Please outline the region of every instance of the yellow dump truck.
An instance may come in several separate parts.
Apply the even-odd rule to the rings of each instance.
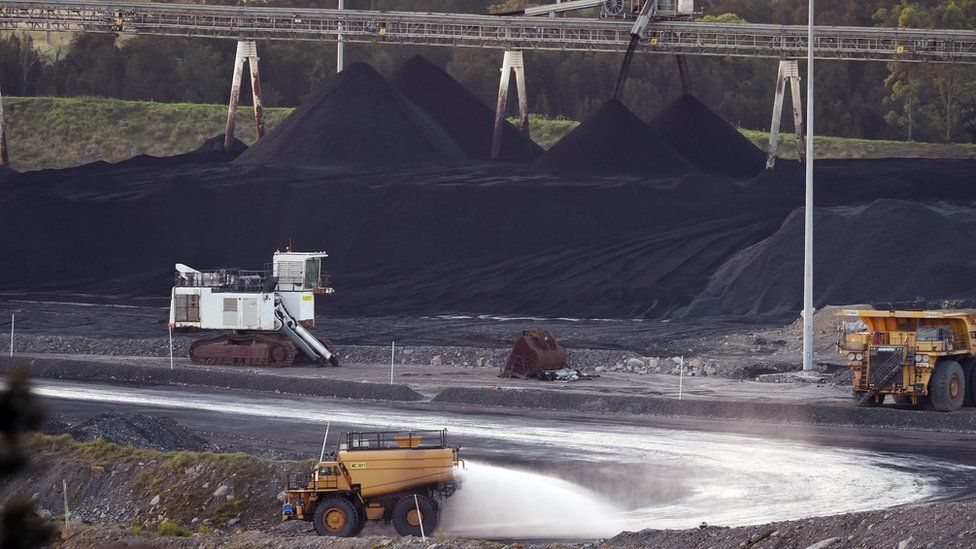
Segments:
[[[334,453],[319,462],[311,474],[288,479],[286,490],[287,501],[282,507],[282,519],[312,521],[318,535],[349,537],[358,535],[368,520],[392,522],[399,535],[430,535],[437,527],[441,500],[451,496],[461,485],[454,472],[461,463],[458,448],[447,444],[446,430],[437,431],[387,432],[348,432]]]
[[[837,348],[844,354],[853,373],[853,396],[857,405],[874,406],[883,404],[887,395],[893,395],[894,403],[944,411],[954,411],[965,405],[973,406],[976,398],[976,320],[971,313],[959,311],[919,311],[845,310],[836,314],[847,319],[841,326],[842,336]]]

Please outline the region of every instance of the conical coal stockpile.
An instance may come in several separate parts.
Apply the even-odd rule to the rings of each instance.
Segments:
[[[949,299],[976,300],[976,283],[969,275],[976,267],[976,242],[970,237],[976,229],[976,211],[970,207],[944,204],[930,205],[907,201],[882,199],[865,206],[844,206],[815,209],[814,218],[814,285],[816,306],[858,303],[885,305],[918,301],[922,307]],[[717,269],[707,286],[685,312],[698,315],[776,313],[794,312],[802,309],[803,238],[804,216],[801,208],[793,211],[779,229],[766,239],[737,253]]]
[[[618,100],[612,99],[607,101],[588,118],[553,146],[537,160],[537,165],[545,168],[609,174],[628,174],[667,177],[679,176],[688,172],[691,168],[687,162],[631,111]]]
[[[494,109],[485,104],[475,95],[445,71],[422,56],[417,55],[410,58],[395,71],[390,80],[399,91],[433,118],[459,143],[470,156],[482,159],[489,159],[494,127]],[[526,137],[512,124],[505,122],[502,133],[501,154],[503,159],[515,159],[532,158],[542,154],[543,149]]]
[[[235,161],[237,165],[280,164],[320,166],[373,166],[447,164],[461,162],[468,158],[461,146],[433,119],[399,92],[368,64],[359,62],[347,67],[330,82],[313,93],[302,105]]]
[[[684,94],[670,104],[649,123],[650,129],[685,158],[700,169],[713,173],[735,177],[753,177],[765,169],[765,153],[735,128],[719,116],[698,99],[690,94]]]

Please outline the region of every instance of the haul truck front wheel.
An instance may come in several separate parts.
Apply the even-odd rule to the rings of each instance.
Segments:
[[[929,393],[931,405],[935,411],[947,412],[958,410],[962,407],[965,398],[966,380],[963,368],[956,360],[942,360],[937,363],[929,383]]]
[[[421,536],[421,522],[423,526],[423,535],[429,535],[435,530],[438,520],[437,510],[433,501],[425,495],[410,495],[402,498],[395,504],[392,515],[394,527],[401,536]]]
[[[313,521],[316,532],[320,535],[343,537],[355,536],[359,530],[359,516],[353,504],[348,500],[341,498],[330,498],[318,502],[315,508]]]

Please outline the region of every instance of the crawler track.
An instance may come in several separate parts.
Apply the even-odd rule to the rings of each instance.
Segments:
[[[224,365],[280,368],[289,366],[294,363],[299,351],[292,342],[277,334],[261,333],[246,333],[244,334],[231,334],[195,341],[190,345],[188,353],[190,359],[194,364],[217,365]]]

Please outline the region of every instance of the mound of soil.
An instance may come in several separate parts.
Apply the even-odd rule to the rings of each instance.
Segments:
[[[670,104],[649,123],[651,130],[694,165],[708,172],[736,177],[753,177],[765,169],[765,153],[735,128],[715,113],[697,98],[689,94],[684,94]]]
[[[71,427],[67,432],[75,439],[85,441],[100,439],[120,445],[150,448],[162,451],[186,450],[201,451],[209,446],[206,440],[178,425],[172,418],[151,416],[128,412],[106,412]]]
[[[399,92],[367,63],[358,62],[347,67],[327,84],[316,91],[297,109],[237,159],[234,163],[241,165],[283,164],[313,166],[361,166],[447,164],[460,162],[468,158],[459,144],[433,119]]]
[[[494,109],[483,102],[444,70],[420,55],[416,55],[407,60],[391,76],[390,81],[399,91],[433,118],[463,147],[467,154],[475,158],[489,159],[494,126]],[[543,149],[526,137],[512,124],[505,122],[502,133],[502,159],[517,159],[532,158],[542,154]]]
[[[219,134],[208,139],[195,149],[186,153],[171,156],[161,157],[150,155],[138,155],[114,164],[116,168],[135,169],[162,168],[188,164],[228,163],[232,161],[248,149],[247,145],[235,137],[230,151],[224,151],[224,134]],[[98,169],[106,164],[102,162],[95,162],[90,164],[67,169],[64,171],[76,170],[83,172],[89,169]]]
[[[58,435],[66,433],[70,430],[71,425],[58,419],[48,417],[50,418],[45,419],[38,432],[49,435]]]
[[[554,169],[609,174],[629,174],[659,177],[673,177],[687,173],[690,168],[686,161],[658,136],[631,111],[618,100],[612,99],[607,101],[595,112],[542,155],[536,163],[540,167]]]
[[[976,229],[976,210],[969,207],[925,205],[913,202],[885,199],[863,206],[845,206],[815,209],[814,224],[815,305],[868,302],[874,304],[911,303],[936,305],[945,299],[976,300],[976,281],[968,275],[976,266],[976,242],[970,237]],[[686,311],[695,314],[737,314],[796,311],[802,308],[803,234],[803,208],[794,211],[773,235],[740,252],[719,268],[705,290]]]
[[[234,138],[231,151],[224,151],[224,144],[225,134],[222,133],[208,139],[189,154],[225,153],[234,157],[238,156],[248,149],[247,145],[238,139]]]

